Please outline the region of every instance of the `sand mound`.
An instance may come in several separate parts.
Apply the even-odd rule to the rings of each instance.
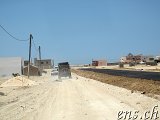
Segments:
[[[35,85],[35,82],[31,80],[25,78],[21,76],[16,76],[18,77],[14,77],[8,80],[2,84],[1,83],[1,87],[15,86],[28,86]]]

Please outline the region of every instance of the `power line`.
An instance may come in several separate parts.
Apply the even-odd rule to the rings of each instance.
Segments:
[[[32,42],[35,50],[35,58],[38,57],[38,50],[40,49],[37,48],[35,43],[33,39],[32,38]]]
[[[34,41],[34,39],[32,39],[34,48],[35,48],[35,51],[38,51],[38,47],[37,49],[35,42]]]
[[[11,34],[1,25],[0,26],[9,36],[18,41],[29,41],[29,39],[24,40],[20,39],[19,39],[15,37]]]

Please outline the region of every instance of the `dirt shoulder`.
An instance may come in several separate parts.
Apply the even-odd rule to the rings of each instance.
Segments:
[[[149,96],[153,97],[157,99],[160,99],[156,96],[159,95],[160,95],[160,81],[149,80],[136,78],[132,78],[120,76],[116,76],[100,73],[90,71],[86,71],[77,69],[72,69],[72,73],[73,72],[79,75],[84,77],[89,78],[100,81],[104,83],[110,84],[113,85],[131,90],[131,92],[135,92],[139,91],[143,94],[145,94]]]

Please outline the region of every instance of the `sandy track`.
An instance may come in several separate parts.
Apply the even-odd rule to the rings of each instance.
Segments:
[[[158,112],[160,105],[160,101],[144,96],[139,93],[135,93],[131,94],[131,92],[125,89],[105,84],[97,81],[84,78],[78,76],[74,74],[72,79],[65,79],[61,82],[54,79],[45,82],[39,85],[27,88],[1,88],[0,91],[12,91],[8,92],[7,96],[0,96],[0,100],[1,104],[0,109],[0,120],[116,120],[118,115],[117,115],[119,111],[131,111],[133,112],[137,110],[140,112],[138,117],[142,116],[147,109],[151,111],[154,106],[158,104]]]

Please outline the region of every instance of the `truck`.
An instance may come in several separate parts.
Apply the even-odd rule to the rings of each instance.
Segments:
[[[68,62],[61,62],[63,63],[58,63],[58,78],[61,79],[61,77],[67,77],[71,78],[71,73],[70,66]]]

